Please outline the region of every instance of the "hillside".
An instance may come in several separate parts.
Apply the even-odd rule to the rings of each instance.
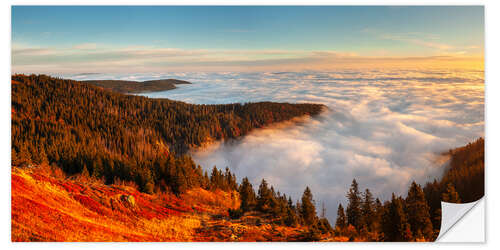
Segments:
[[[108,185],[118,180],[133,181],[138,185],[141,191],[151,193],[156,189],[178,193],[193,187],[206,186],[208,178],[186,153],[191,147],[199,147],[213,140],[228,140],[237,139],[247,134],[254,129],[302,116],[319,114],[325,106],[316,104],[298,104],[265,102],[257,103],[213,105],[196,105],[165,99],[154,99],[117,93],[79,82],[40,75],[13,75],[12,80],[12,156],[14,165],[39,164],[46,162],[61,167],[65,173],[72,175],[87,171],[90,175],[105,179]]]
[[[275,123],[318,114],[326,107],[316,104],[298,104],[263,102],[257,103],[214,105],[196,105],[165,99],[155,99],[118,93],[80,82],[41,75],[13,75],[12,83],[12,240],[17,241],[271,241],[287,240],[317,241],[331,236],[332,228],[326,218],[317,218],[311,190],[307,187],[300,202],[293,204],[291,198],[281,193],[263,179],[256,193],[246,177],[239,185],[235,175],[227,168],[223,171],[214,166],[210,174],[196,164],[187,152],[191,147],[200,147],[214,140],[236,140],[256,129]]]
[[[154,80],[138,82],[139,81],[114,80],[93,80],[81,81],[84,83],[89,84],[100,87],[117,92],[126,94],[131,93],[142,93],[163,91],[168,90],[175,89],[177,84],[192,84],[186,81],[174,79],[162,79],[160,80]]]
[[[68,177],[57,167],[44,164],[30,167],[12,167],[12,241],[19,241],[432,241],[439,233],[441,206],[432,204],[434,199],[460,203],[460,198],[469,195],[479,198],[484,195],[484,187],[478,186],[485,180],[474,181],[476,174],[468,175],[462,174],[476,172],[484,175],[484,139],[481,138],[472,143],[450,151],[451,164],[441,180],[429,183],[423,188],[415,182],[411,184],[406,198],[393,196],[391,200],[383,202],[373,197],[368,189],[361,193],[355,180],[348,193],[349,202],[346,211],[340,204],[335,229],[319,230],[304,223],[287,224],[288,216],[275,216],[273,209],[263,212],[261,208],[248,209],[251,200],[257,208],[266,195],[262,183],[257,197],[245,178],[236,190],[193,188],[178,196],[168,193],[146,194],[138,191],[133,183],[122,182],[106,186],[103,181],[84,175]],[[460,179],[468,192],[455,191],[449,176]],[[291,206],[300,220],[306,220],[300,213],[304,205]],[[280,197],[272,193],[271,203],[279,203]],[[238,216],[231,215],[232,211],[244,211]],[[214,182],[221,176],[209,179]],[[357,200],[358,207],[352,204]],[[247,187],[251,190],[248,196]]]
[[[476,201],[484,196],[484,139],[480,138],[464,146],[450,150],[446,153],[450,158],[450,162],[441,179],[426,183],[424,187],[412,181],[406,196],[396,196],[393,192],[391,200],[383,202],[379,199],[374,197],[368,188],[363,193],[360,189],[355,179],[347,193],[348,201],[345,211],[343,205],[339,204],[335,229],[336,235],[359,241],[433,241],[439,234],[441,223],[441,201],[453,203],[459,203]]]
[[[59,169],[43,165],[30,168],[20,168],[16,167],[12,169],[12,241],[306,241],[311,239],[308,227],[289,227],[275,224],[264,214],[257,212],[248,213],[238,219],[229,219],[227,210],[239,207],[239,193],[219,190],[209,191],[199,188],[192,189],[180,196],[163,193],[150,195],[140,192],[133,187],[121,184],[105,185],[97,180],[83,177],[67,178]],[[343,240],[343,238],[334,238],[329,234],[322,234],[320,240]]]

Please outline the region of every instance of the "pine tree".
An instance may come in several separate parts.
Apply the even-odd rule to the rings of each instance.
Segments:
[[[410,225],[407,221],[407,216],[403,208],[402,200],[400,197],[396,197],[393,192],[391,202],[388,203],[385,212],[382,217],[382,226],[384,234],[384,241],[409,241],[412,237]]]
[[[347,226],[347,221],[342,204],[339,204],[338,210],[337,213],[337,217],[335,226],[341,230],[344,230]]]
[[[17,162],[19,166],[24,167],[29,165],[32,161],[32,157],[26,142],[22,144],[21,143],[21,148],[20,148],[18,153],[17,156],[18,161]]]
[[[272,185],[270,189],[271,193],[270,206],[270,210],[269,212],[274,216],[272,217],[278,218],[282,215],[280,213],[281,211],[279,199],[279,193],[278,191],[278,195],[275,191],[273,186]]]
[[[244,213],[245,212],[249,211],[254,209],[256,204],[256,198],[255,193],[252,186],[247,177],[246,177],[244,178],[243,178],[242,182],[239,188],[239,192],[241,201],[241,204],[240,209],[242,209]]]
[[[430,218],[429,211],[429,207],[426,200],[421,186],[412,181],[410,186],[406,200],[406,208],[408,216],[408,222],[410,225],[412,230],[415,235],[422,235],[426,240],[430,240],[433,235],[433,231],[432,224]]]
[[[361,207],[361,199],[358,184],[354,178],[351,185],[351,187],[347,195],[348,201],[348,205],[346,209],[347,219],[348,224],[352,225],[357,229],[359,230],[362,218]]]
[[[301,209],[302,205],[299,199],[296,202],[295,208],[295,212],[298,216],[297,217],[299,224],[303,224],[303,220],[301,216],[300,217],[301,213]]]
[[[301,215],[306,225],[313,225],[317,222],[316,209],[315,207],[312,193],[308,186],[306,188],[302,196],[301,203]]]
[[[264,178],[263,180],[262,178],[261,184],[259,186],[257,201],[257,209],[262,212],[267,213],[271,211],[272,202],[273,198],[271,190],[268,187],[268,185]]]
[[[19,158],[18,160],[17,152],[15,148],[12,148],[11,151],[11,166],[17,166],[18,164]]]
[[[222,189],[223,184],[222,175],[220,171],[214,166],[211,173],[210,180],[210,188],[214,190],[218,188]]]
[[[83,168],[81,174],[82,177],[85,178],[89,178],[90,176],[89,172],[86,165],[84,163]]]
[[[454,184],[448,183],[447,185],[446,192],[442,194],[442,199],[444,202],[455,203],[460,203],[461,201],[461,200],[453,185]]]
[[[321,233],[328,233],[333,231],[333,229],[330,224],[328,220],[329,219],[322,217],[324,218],[320,218],[317,222],[317,227]]]
[[[374,201],[373,196],[370,191],[369,189],[366,189],[363,195],[363,199],[361,207],[362,221],[362,226],[366,226],[367,230],[372,231],[373,231],[373,225],[375,212],[374,209]]]
[[[48,163],[47,156],[44,147],[40,144],[38,144],[36,152],[32,152],[32,158],[33,162],[37,164]]]
[[[297,225],[298,223],[298,218],[293,207],[288,205],[286,208],[286,216],[284,220],[285,225],[290,226],[288,227],[293,227]],[[291,200],[288,201],[291,202]]]
[[[381,226],[382,216],[384,212],[384,207],[378,197],[375,201],[374,204],[374,210],[375,212],[373,222],[373,230],[376,232],[381,232],[382,230]]]

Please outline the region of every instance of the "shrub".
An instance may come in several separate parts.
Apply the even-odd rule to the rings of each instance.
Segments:
[[[242,210],[238,208],[239,209],[228,209],[228,213],[230,218],[233,219],[238,219],[243,215],[243,211]]]

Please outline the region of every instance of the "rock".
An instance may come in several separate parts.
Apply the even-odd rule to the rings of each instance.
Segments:
[[[121,198],[121,200],[127,204],[127,205],[131,207],[135,207],[136,203],[135,202],[135,198],[131,195],[122,195]]]

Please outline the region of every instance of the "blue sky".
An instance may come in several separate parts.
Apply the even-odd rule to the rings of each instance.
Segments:
[[[118,71],[133,66],[139,71],[188,70],[216,70],[226,68],[237,70],[252,68],[259,70],[280,67],[296,70],[307,69],[306,65],[322,65],[324,69],[333,64],[342,64],[341,57],[346,65],[367,57],[371,60],[378,59],[446,56],[455,58],[482,57],[484,48],[484,7],[341,7],[337,6],[297,7],[271,7],[243,6],[235,7],[129,6],[13,6],[12,11],[12,68],[19,71],[78,71],[87,66],[89,70]],[[102,61],[111,62],[110,66],[103,68]]]

